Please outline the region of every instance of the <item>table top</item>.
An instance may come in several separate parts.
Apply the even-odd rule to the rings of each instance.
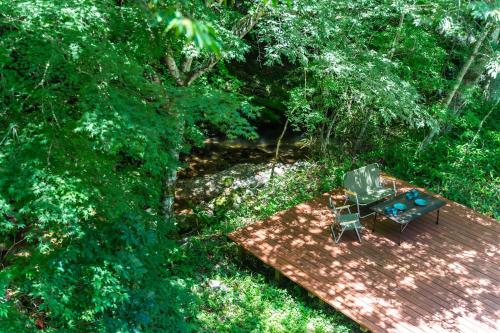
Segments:
[[[446,202],[433,196],[417,190],[418,196],[416,199],[423,199],[427,200],[427,204],[424,206],[418,206],[414,203],[415,199],[413,199],[408,200],[405,195],[405,193],[399,195],[391,199],[382,202],[369,208],[372,209],[371,210],[383,215],[397,223],[404,224],[408,223],[413,220],[430,212],[438,209],[446,204]],[[403,211],[399,211],[397,216],[390,215],[385,212],[385,207],[393,207],[397,203],[402,203],[406,205],[406,209]]]

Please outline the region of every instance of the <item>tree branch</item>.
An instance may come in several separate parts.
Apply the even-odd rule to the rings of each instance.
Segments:
[[[261,3],[254,12],[248,14],[238,21],[232,29],[233,34],[234,34],[240,38],[243,38],[257,23],[264,14],[265,12],[265,4]]]
[[[210,70],[217,64],[220,59],[213,56],[210,56],[209,60],[206,62],[195,71],[191,72],[187,77],[185,86],[190,86],[196,79],[204,74]]]
[[[481,47],[484,41],[488,35],[491,29],[491,25],[489,22],[484,28],[479,38],[475,44],[472,52],[466,62],[462,67],[458,75],[455,83],[445,102],[445,107],[449,115],[450,113],[448,109],[457,93],[460,86],[471,65],[475,59],[478,54]],[[433,139],[440,131],[439,127],[432,130],[425,138],[421,143],[417,151],[417,154],[424,149],[431,143]]]
[[[476,43],[472,52],[467,61],[461,69],[459,73],[455,83],[450,93],[447,98],[445,104],[446,109],[449,107],[459,88],[460,87],[464,77],[467,73],[471,65],[475,59],[479,52],[480,48],[490,31],[490,24],[487,24],[484,29],[479,39]]]
[[[251,31],[260,19],[265,13],[265,4],[260,4],[254,11],[246,15],[242,18],[233,26],[232,30],[233,34],[242,39],[250,30]],[[206,62],[196,70],[188,74],[189,69],[191,66],[192,59],[185,65],[189,65],[188,70],[184,72],[186,78],[183,85],[187,86],[191,85],[195,80],[210,70],[218,63],[220,59],[212,55],[207,62]],[[186,61],[189,59],[188,57]],[[183,68],[184,71],[184,65]]]
[[[170,73],[175,80],[180,86],[184,86],[185,82],[173,56],[171,48],[167,48],[167,51],[165,57],[165,61],[168,69]]]
[[[192,64],[194,57],[192,56],[186,56],[182,65],[182,71],[185,73],[189,72],[191,69]]]
[[[271,171],[270,179],[273,179],[275,168],[279,158],[279,154],[281,143],[287,129],[289,121],[287,118],[282,131],[277,141],[277,147],[276,145],[275,155]]]
[[[471,145],[476,141],[479,136],[479,134],[484,124],[487,119],[492,113],[496,108],[499,103],[499,101],[497,100],[493,107],[490,110],[482,120],[479,125],[478,129],[473,138],[471,141]]]
[[[400,37],[400,35],[404,21],[405,15],[405,13],[404,8],[401,13],[398,29],[395,36],[390,50],[389,59],[392,59],[393,56],[395,51],[396,45]]]

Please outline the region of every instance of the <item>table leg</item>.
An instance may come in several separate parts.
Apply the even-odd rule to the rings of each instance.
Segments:
[[[377,212],[375,212],[374,217],[372,229],[372,232],[376,231],[375,230],[375,225],[377,218]]]
[[[402,233],[404,229],[403,228],[403,224],[400,224],[400,228],[399,239],[398,243],[399,247],[401,245],[401,241]]]
[[[438,209],[437,212],[436,224],[439,224],[439,219],[440,209]]]

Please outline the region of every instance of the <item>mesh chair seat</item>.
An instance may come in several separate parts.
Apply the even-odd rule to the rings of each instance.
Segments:
[[[362,228],[362,226],[360,222],[359,221],[359,215],[357,214],[343,214],[345,215],[341,215],[337,216],[337,219],[341,226],[345,226],[347,229]]]
[[[328,201],[328,206],[332,211],[334,215],[334,221],[330,226],[332,233],[333,238],[336,243],[338,243],[343,234],[347,230],[354,230],[360,242],[361,242],[361,238],[360,231],[364,228],[360,222],[359,218],[359,213],[351,213],[350,206],[336,207],[331,197],[330,197]],[[346,210],[349,212],[345,214],[340,213],[344,210]],[[336,228],[339,233],[337,237],[335,230]]]

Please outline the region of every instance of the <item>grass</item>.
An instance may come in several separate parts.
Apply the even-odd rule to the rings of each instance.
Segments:
[[[317,179],[318,168],[313,164],[305,166],[291,177],[288,175],[278,178],[272,183],[265,187],[246,194],[241,205],[234,205],[230,203],[213,216],[198,212],[201,223],[198,230],[179,240],[170,281],[183,290],[175,300],[177,306],[174,315],[186,322],[185,326],[178,326],[177,331],[217,332],[359,332],[359,325],[317,298],[309,296],[306,290],[284,278],[279,281],[273,279],[274,271],[250,255],[246,255],[232,242],[226,236],[227,232],[312,198],[321,191],[321,182],[311,180]],[[306,188],[301,184],[309,184]]]
[[[200,222],[197,228],[181,238],[173,260],[172,279],[183,291],[175,301],[172,315],[187,322],[186,326],[178,326],[176,331],[218,332],[361,332],[359,325],[316,298],[310,297],[304,289],[284,278],[279,284],[273,279],[274,271],[250,255],[243,255],[239,248],[225,236],[237,228],[271,216],[277,212],[294,206],[331,189],[339,187],[344,171],[356,167],[350,164],[342,164],[337,161],[328,160],[317,163],[306,163],[291,175],[287,174],[274,180],[264,187],[248,193],[239,193],[242,204],[237,204],[231,199],[225,201],[225,206],[216,211],[214,215],[205,213],[202,208],[195,208]],[[404,163],[403,167],[395,168],[386,171],[429,188],[443,195],[449,195],[446,188],[436,188],[435,183],[426,181],[432,178],[432,173],[428,170],[417,177],[407,170],[414,170]],[[473,204],[466,195],[471,184],[467,186],[457,186],[455,193],[459,197],[457,201],[467,205]],[[496,199],[488,199],[479,210],[491,214],[490,207]],[[486,181],[474,179],[472,186],[483,186]],[[211,287],[211,280],[221,284],[218,288]],[[445,177],[441,175],[442,183],[449,182],[450,176]],[[452,175],[452,180],[459,176]]]

